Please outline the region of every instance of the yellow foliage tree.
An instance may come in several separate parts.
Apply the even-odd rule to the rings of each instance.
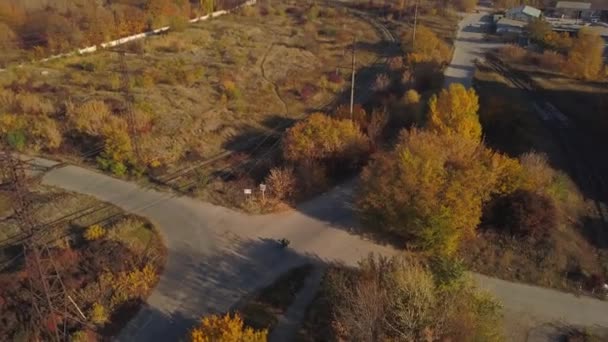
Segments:
[[[404,96],[404,100],[406,104],[410,105],[417,104],[420,102],[421,97],[419,93],[414,89],[410,89],[408,90],[407,90]]]
[[[266,342],[268,333],[266,329],[257,331],[244,325],[242,318],[237,314],[232,315],[228,314],[223,316],[213,315],[202,319],[200,324],[190,332],[190,342]]]
[[[403,38],[402,45],[404,48],[407,55],[407,60],[411,63],[431,62],[432,61],[440,64],[447,61],[450,57],[450,47],[442,40],[429,28],[420,24],[416,31],[416,36],[414,41],[413,31],[408,32]]]
[[[477,112],[479,108],[479,104],[478,97],[473,88],[467,89],[461,84],[455,83],[450,85],[448,89],[443,89],[438,96],[434,95],[429,102],[428,127],[431,130],[443,134],[451,135],[456,134],[468,139],[479,141],[481,137],[482,130]]]
[[[588,28],[582,28],[578,33],[578,37],[574,40],[571,48],[568,54],[568,65],[570,74],[575,77],[586,80],[593,80],[598,78],[603,70],[603,53],[605,44],[604,41],[596,31]]]
[[[106,234],[106,230],[100,225],[98,224],[94,224],[96,225],[89,226],[86,230],[84,234],[84,238],[89,241],[96,240],[101,238]]]
[[[348,120],[335,119],[327,116],[322,113],[314,113],[304,120],[296,124],[286,132],[283,142],[283,152],[286,159],[292,161],[315,160],[321,160],[335,158],[344,158],[355,157],[363,153],[369,149],[369,144],[367,139],[356,124]]]
[[[403,133],[395,150],[391,153],[379,155],[364,169],[361,179],[361,192],[358,203],[363,219],[373,226],[400,236],[420,248],[449,254],[457,250],[461,238],[473,235],[481,216],[483,203],[488,200],[492,192],[505,191],[515,186],[506,176],[512,174],[508,171],[512,167],[502,160],[494,159],[493,153],[482,146],[479,142],[456,135],[448,135],[422,130],[414,130]]]
[[[102,304],[98,303],[94,303],[89,314],[91,322],[98,325],[102,325],[106,323],[108,321],[109,317],[108,313],[106,309]]]

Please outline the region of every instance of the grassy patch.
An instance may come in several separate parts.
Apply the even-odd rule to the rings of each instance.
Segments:
[[[283,315],[293,301],[296,295],[303,285],[306,279],[310,274],[314,266],[310,264],[306,264],[292,269],[282,275],[272,284],[264,288],[237,310],[241,313],[246,324],[256,329],[262,329],[267,328],[270,332],[278,321],[278,316]]]

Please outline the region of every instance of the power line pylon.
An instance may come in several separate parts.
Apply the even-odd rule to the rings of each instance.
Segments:
[[[14,156],[8,147],[4,147],[0,152],[0,174],[10,196],[13,209],[13,215],[21,231],[25,236],[23,247],[23,253],[25,257],[30,298],[34,314],[30,319],[32,332],[39,331],[41,340],[67,341],[67,325],[68,319],[74,319],[69,312],[69,307],[71,299],[68,295],[62,281],[52,254],[42,235],[44,228],[36,219],[33,205],[32,196],[28,189],[25,165],[18,157]],[[83,318],[85,318],[75,304],[73,304]]]
[[[126,60],[126,54],[123,50],[120,54],[120,67],[122,82],[122,90],[125,102],[126,120],[127,118],[128,131],[136,158],[138,164],[141,160],[141,151],[139,141],[139,136],[137,128],[137,124],[135,115],[133,108],[134,97],[131,91],[131,80]]]

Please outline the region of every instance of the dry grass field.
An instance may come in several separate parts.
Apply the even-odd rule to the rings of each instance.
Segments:
[[[125,109],[124,76],[127,75],[134,108],[143,114],[150,123],[139,139],[141,153],[148,166],[182,167],[189,162],[208,158],[222,151],[233,148],[251,136],[269,132],[286,119],[295,119],[328,102],[348,84],[352,40],[355,36],[360,44],[372,48],[359,50],[357,57],[361,67],[374,61],[377,55],[373,48],[380,40],[372,26],[344,10],[308,5],[298,1],[275,1],[270,9],[258,7],[246,8],[240,12],[190,26],[180,31],[154,37],[119,48],[127,50],[122,68],[120,51],[105,50],[91,55],[66,58],[42,64],[13,69],[0,75],[0,84],[13,89],[18,85],[50,102],[55,109],[51,115],[62,131],[63,143],[58,149],[46,152],[77,162],[95,156],[100,147],[94,143],[71,139],[70,128],[63,122],[67,104],[77,106],[91,100],[102,100],[117,116]]]

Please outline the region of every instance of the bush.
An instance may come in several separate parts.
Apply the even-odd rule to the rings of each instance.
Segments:
[[[403,58],[401,57],[391,57],[389,60],[389,68],[393,71],[397,71],[402,69],[404,64],[403,63]]]
[[[390,259],[370,257],[360,262],[359,268],[353,271],[344,269],[330,269],[322,284],[321,298],[332,320],[325,320],[324,324],[331,325],[333,336],[325,336],[318,340],[357,341],[501,341],[501,307],[495,299],[484,293],[478,291],[462,273],[441,278],[444,282],[438,281],[429,267],[424,262],[403,256]],[[320,330],[326,327],[316,327]]]
[[[525,49],[519,46],[511,44],[508,45],[500,48],[499,50],[499,54],[511,60],[516,61],[522,61],[524,57],[526,57],[527,53]]]
[[[496,224],[504,231],[514,237],[529,237],[535,239],[540,239],[544,237],[557,227],[557,212],[554,202],[547,196],[524,190],[517,190],[508,195],[498,199],[492,207],[493,211],[492,216]]]
[[[407,59],[409,63],[435,62],[435,63],[440,64],[447,62],[450,58],[451,52],[450,47],[442,40],[429,28],[419,24],[416,35],[416,45],[413,44],[413,31],[408,31],[402,40],[402,46],[404,47],[404,51],[407,55]]]
[[[421,98],[420,94],[414,89],[410,89],[405,92],[404,99],[404,101],[406,105],[415,105],[419,103]]]
[[[99,239],[105,236],[106,232],[106,231],[101,225],[97,224],[94,225],[90,226],[86,229],[86,230],[84,234],[84,238],[89,241],[91,241]]]
[[[276,168],[271,169],[269,174],[266,178],[265,182],[268,187],[270,191],[277,199],[281,200],[288,199],[293,196],[296,190],[297,182],[293,169],[289,168]]]
[[[556,52],[545,50],[543,54],[538,57],[538,62],[539,66],[545,69],[556,71],[562,71],[566,61],[564,57],[560,54]]]
[[[103,326],[109,319],[109,315],[106,309],[102,304],[98,303],[94,303],[91,309],[89,316],[90,321],[94,324],[101,326]]]
[[[382,92],[386,91],[389,87],[391,83],[390,77],[386,74],[382,73],[383,74],[378,74],[375,79],[373,86],[372,84],[372,89],[377,92]]]
[[[70,126],[77,131],[92,136],[99,136],[102,132],[102,130],[107,119],[111,116],[111,112],[108,106],[103,101],[95,100],[90,100],[78,106],[70,104],[67,105],[67,112],[68,122]]]
[[[316,160],[350,161],[355,162],[360,158],[368,151],[369,145],[366,138],[355,124],[349,120],[343,120],[331,118],[322,113],[315,113],[288,129],[283,139],[283,154],[286,159],[291,161]]]
[[[261,330],[255,330],[249,327],[246,327],[241,317],[238,313],[233,315],[229,313],[223,316],[213,315],[202,319],[199,325],[193,328],[189,335],[189,341],[193,342],[220,341],[230,342],[228,341],[259,342],[266,342],[268,333],[267,329]]]

